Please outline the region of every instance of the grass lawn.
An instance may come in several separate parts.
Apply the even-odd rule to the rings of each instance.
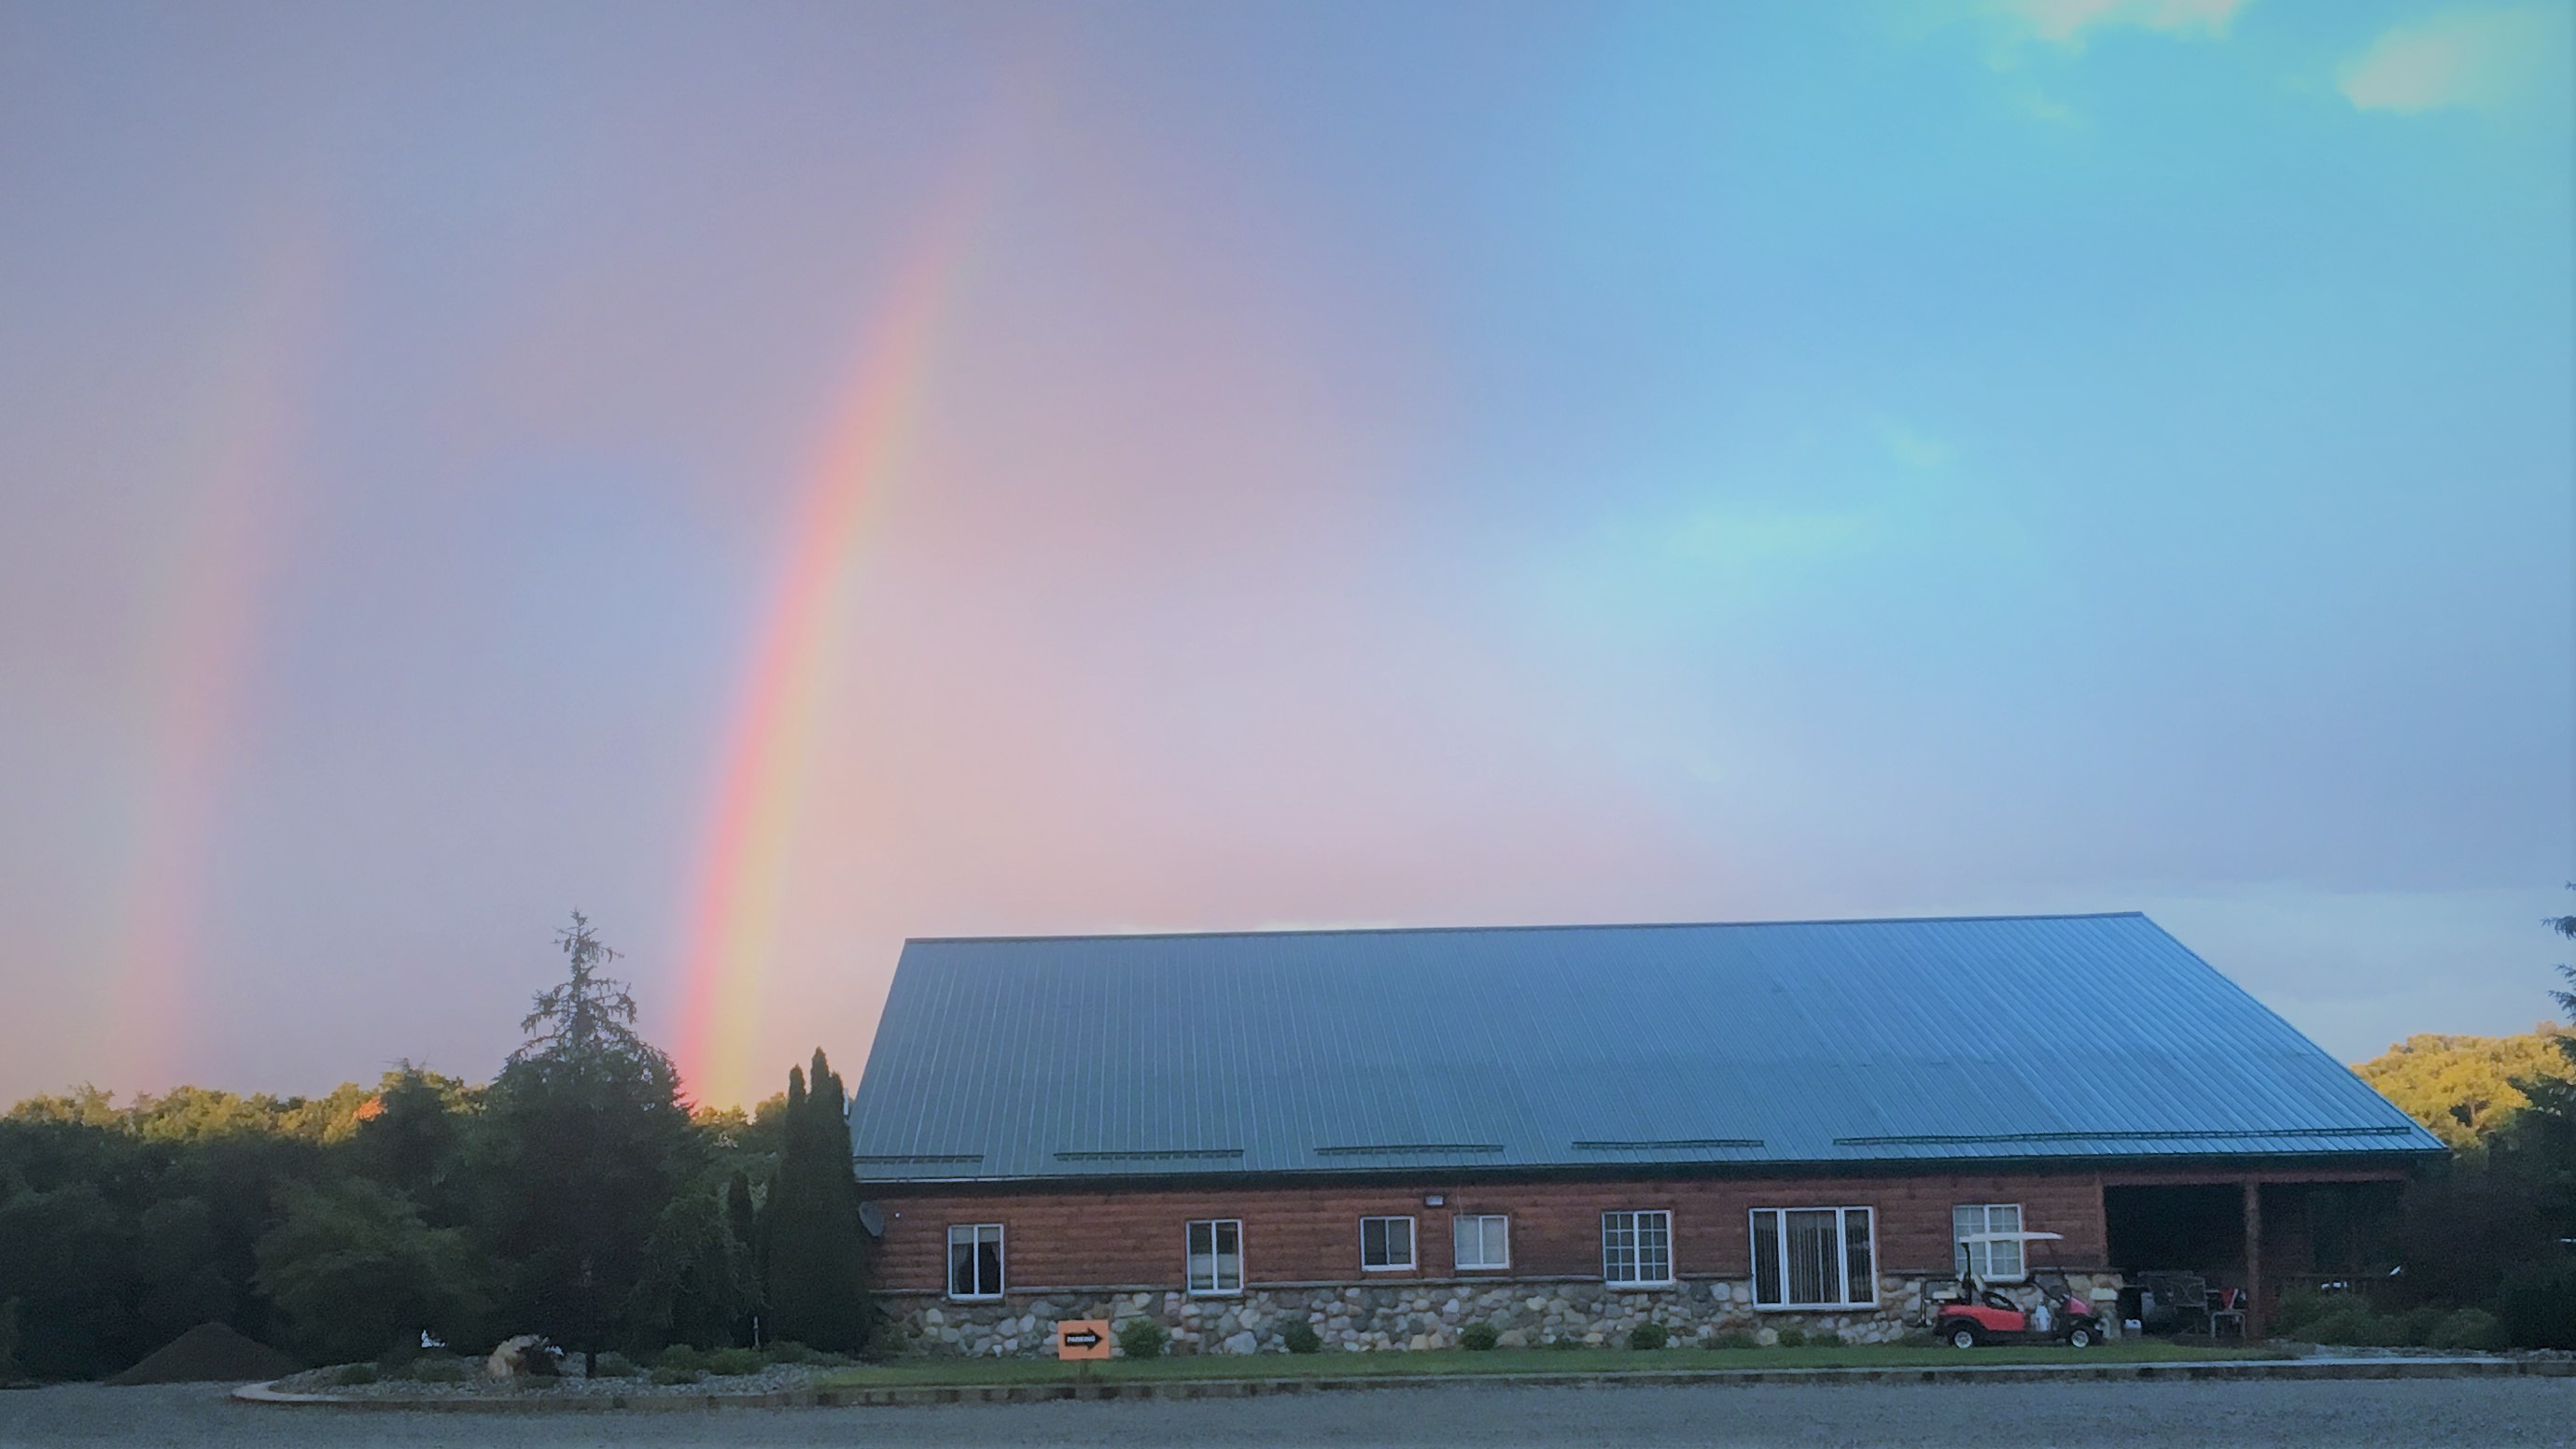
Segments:
[[[1874,1346],[1827,1348],[1510,1350],[1184,1356],[1147,1360],[1113,1359],[1078,1366],[1049,1359],[912,1358],[842,1371],[824,1382],[832,1388],[1049,1383],[1090,1379],[1105,1382],[1251,1378],[1704,1371],[1734,1369],[1862,1368],[2045,1363],[2174,1363],[2268,1357],[2266,1350],[2194,1348],[2147,1340],[2117,1342],[2083,1350],[2054,1347],[2000,1347],[1963,1351],[1941,1346]]]

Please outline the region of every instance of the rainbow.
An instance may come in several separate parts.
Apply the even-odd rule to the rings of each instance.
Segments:
[[[693,899],[685,968],[686,998],[679,1063],[693,1096],[701,1102],[749,1102],[764,1078],[755,1062],[801,798],[838,633],[841,602],[885,493],[904,465],[934,361],[936,337],[968,253],[973,220],[983,211],[981,186],[961,186],[933,211],[895,273],[880,315],[874,319],[803,487],[784,565],[737,702]]]

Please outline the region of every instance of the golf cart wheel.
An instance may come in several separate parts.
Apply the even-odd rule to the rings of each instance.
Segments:
[[[1946,1340],[1953,1347],[1964,1350],[1978,1346],[1979,1338],[1975,1327],[1963,1323],[1954,1326],[1947,1331]]]
[[[2069,1330],[2066,1341],[2068,1346],[2075,1349],[2085,1349],[2093,1346],[2097,1340],[2095,1330],[2087,1325],[2078,1325]]]

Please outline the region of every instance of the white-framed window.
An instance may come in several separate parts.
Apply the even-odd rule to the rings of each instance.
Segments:
[[[1415,1219],[1409,1216],[1360,1218],[1361,1257],[1363,1270],[1408,1270],[1415,1267]]]
[[[1756,1208],[1750,1214],[1754,1299],[1756,1308],[1838,1308],[1872,1306],[1877,1301],[1873,1211],[1865,1206],[1822,1208]]]
[[[1673,1282],[1670,1212],[1660,1210],[1604,1212],[1602,1220],[1604,1283],[1614,1286],[1662,1286]]]
[[[2023,1212],[2020,1204],[1965,1204],[1953,1206],[1954,1269],[1961,1274],[1971,1273],[1988,1282],[2019,1282],[2028,1275],[2023,1244],[2019,1241],[1970,1243],[1963,1240],[1971,1236],[1990,1233],[2017,1233],[2023,1230]]]
[[[1242,1291],[1241,1225],[1239,1220],[1193,1220],[1186,1225],[1188,1291],[1194,1295],[1233,1294]]]
[[[1461,1215],[1453,1219],[1454,1263],[1457,1270],[1483,1270],[1506,1269],[1510,1266],[1509,1243],[1509,1216],[1499,1214]]]
[[[949,1297],[959,1299],[1000,1297],[1004,1290],[1003,1225],[997,1224],[951,1225],[948,1230]]]

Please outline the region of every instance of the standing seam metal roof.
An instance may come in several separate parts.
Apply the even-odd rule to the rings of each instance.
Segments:
[[[2441,1151],[2440,1142],[2328,1055],[2146,918],[2135,914],[1685,925],[1527,927],[910,940],[905,946],[851,1114],[861,1177],[889,1181],[1660,1165],[2376,1154]]]

